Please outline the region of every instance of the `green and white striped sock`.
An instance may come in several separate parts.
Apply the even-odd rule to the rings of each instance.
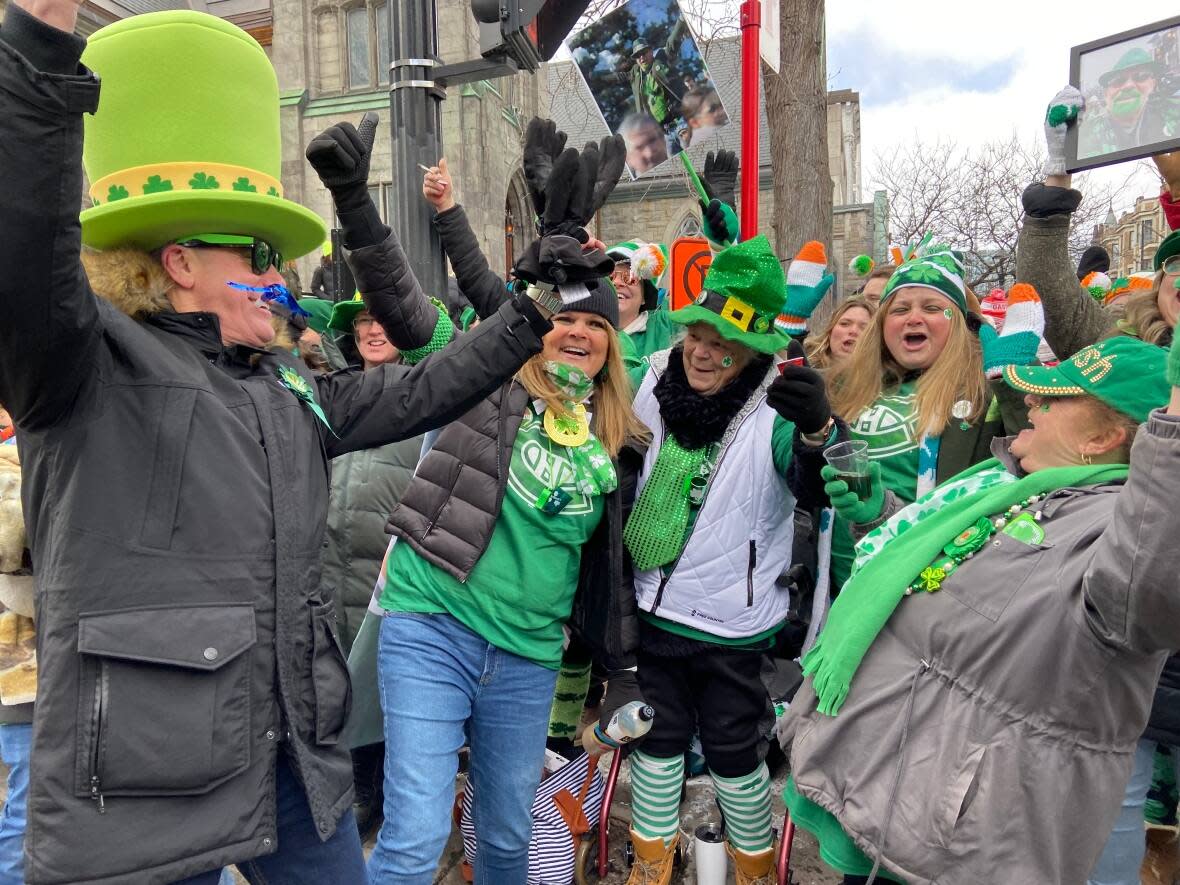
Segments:
[[[630,765],[632,792],[632,827],[641,836],[647,839],[662,838],[665,845],[669,845],[679,830],[679,811],[684,772],[684,756],[660,758],[647,755],[637,749],[630,756]]]
[[[554,698],[551,709],[548,736],[552,738],[566,738],[575,740],[589,686],[591,673],[591,663],[578,661],[568,662],[563,660],[556,683]]]
[[[754,771],[747,775],[735,778],[725,778],[709,771],[715,787],[717,800],[724,814],[727,837],[734,849],[750,854],[757,854],[770,848],[772,844],[771,796],[769,772],[765,763],[761,763]]]

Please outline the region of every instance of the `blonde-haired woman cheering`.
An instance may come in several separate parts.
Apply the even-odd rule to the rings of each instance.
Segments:
[[[853,352],[858,341],[870,325],[877,311],[877,305],[862,295],[853,295],[839,303],[821,331],[808,337],[804,343],[809,364],[818,370],[834,370],[846,364]]]
[[[879,493],[889,491],[905,504],[970,466],[989,457],[992,439],[1003,433],[1004,423],[988,382],[972,296],[962,280],[963,269],[959,257],[945,246],[934,246],[899,267],[887,283],[879,310],[849,359],[828,378],[833,413],[848,422],[851,438],[867,442],[876,496],[858,507],[858,515],[871,521],[877,515],[866,512],[878,504]],[[838,588],[849,575],[854,544],[843,519],[837,520],[832,545],[832,580]],[[1020,330],[1018,323],[1010,329],[1013,336]],[[1013,417],[1010,427],[1020,423]]]

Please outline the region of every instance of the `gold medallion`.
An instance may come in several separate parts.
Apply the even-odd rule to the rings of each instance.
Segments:
[[[576,404],[573,410],[573,418],[567,415],[557,416],[550,409],[546,409],[543,419],[543,426],[546,433],[553,442],[566,447],[577,447],[586,443],[589,437],[589,423],[585,406],[581,404]]]

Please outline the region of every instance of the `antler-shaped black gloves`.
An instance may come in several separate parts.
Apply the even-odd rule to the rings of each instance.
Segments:
[[[739,165],[735,152],[723,149],[716,152],[710,151],[706,156],[702,178],[702,182],[710,198],[719,200],[732,208],[736,207],[736,189]]]
[[[521,279],[555,285],[588,281],[609,274],[614,263],[600,250],[583,251],[581,247],[590,239],[585,226],[606,201],[623,172],[626,150],[622,136],[605,137],[598,143],[588,143],[581,152],[565,147],[566,137],[552,122],[533,119],[526,132],[524,155],[525,175],[538,216],[541,240],[533,244],[517,262],[514,272]]]
[[[567,138],[566,133],[557,130],[555,122],[535,117],[530,122],[526,131],[523,159],[526,180],[537,217],[545,215],[547,186],[554,163],[563,151]]]

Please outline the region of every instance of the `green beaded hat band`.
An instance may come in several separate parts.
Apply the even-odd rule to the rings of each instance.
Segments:
[[[1044,397],[1093,396],[1117,411],[1139,422],[1145,422],[1152,411],[1167,404],[1172,390],[1165,377],[1166,351],[1129,336],[1116,336],[1083,349],[1068,360],[1053,367],[1008,365],[1004,371],[1004,380],[1016,390]]]

